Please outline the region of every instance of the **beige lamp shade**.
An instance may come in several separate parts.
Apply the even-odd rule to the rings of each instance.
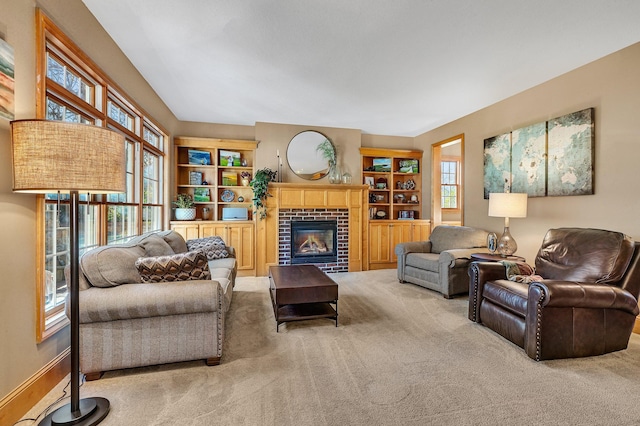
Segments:
[[[488,216],[494,217],[517,218],[523,218],[527,216],[527,201],[528,197],[526,193],[490,193],[489,202]]]
[[[43,193],[54,192],[68,193],[72,191],[95,193],[120,193],[126,191],[125,141],[123,135],[105,128],[89,125],[56,121],[34,120],[19,120],[11,122],[11,131],[13,166],[13,190],[17,192]]]

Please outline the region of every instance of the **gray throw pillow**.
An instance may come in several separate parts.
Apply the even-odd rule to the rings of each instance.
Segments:
[[[93,249],[83,254],[80,260],[80,269],[92,286],[101,287],[113,287],[122,284],[140,283],[140,277],[134,265],[136,260],[140,257],[145,255],[145,250],[143,246],[136,244],[125,244],[101,246]]]
[[[188,251],[185,241],[181,234],[175,231],[171,230],[161,231],[156,234],[161,237],[166,241],[175,253],[183,253]]]
[[[141,245],[145,248],[145,257],[162,256],[166,256],[175,254],[174,250],[171,247],[165,240],[164,238],[156,234],[148,234],[143,238],[136,242]]]

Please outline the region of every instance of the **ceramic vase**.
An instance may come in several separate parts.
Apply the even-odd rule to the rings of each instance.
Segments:
[[[196,216],[196,209],[194,208],[176,208],[175,211],[175,216],[176,220],[194,220]]]

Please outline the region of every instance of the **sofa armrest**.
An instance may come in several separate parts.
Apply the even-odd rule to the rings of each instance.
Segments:
[[[81,291],[79,297],[80,323],[88,323],[184,314],[208,312],[216,312],[224,302],[224,297],[222,288],[218,281],[210,280],[193,280],[191,281],[155,283],[146,283],[124,284],[116,287],[104,288],[94,287]]]
[[[431,241],[415,241],[411,242],[400,243],[395,246],[395,252],[397,259],[397,276],[400,283],[404,282],[404,274],[406,262],[406,258],[407,254],[412,253],[431,253]]]
[[[442,264],[449,264],[450,267],[454,267],[456,259],[471,259],[471,255],[475,253],[481,253],[488,252],[487,248],[473,248],[469,249],[452,249],[443,251],[440,253],[439,262]]]
[[[485,282],[501,279],[507,279],[505,266],[495,262],[477,262],[473,261],[470,265],[468,272],[470,278],[469,287],[469,311],[468,315],[470,320],[476,322],[480,323],[481,320],[479,312],[479,308],[482,298],[483,287]]]
[[[431,253],[431,241],[415,241],[411,242],[400,243],[396,245],[395,250],[395,254],[398,256],[403,256],[409,253],[415,253],[413,252],[422,253]]]
[[[529,287],[529,301],[538,301],[541,308],[550,307],[560,307],[606,309],[619,309],[636,316],[640,313],[637,300],[631,293],[618,287],[604,284],[586,283],[570,281],[550,280],[544,280],[531,283]]]

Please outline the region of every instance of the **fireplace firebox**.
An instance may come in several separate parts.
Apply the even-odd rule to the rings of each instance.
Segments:
[[[337,221],[333,220],[319,221],[315,220],[311,221],[291,221],[291,264],[314,263],[328,263],[337,262]]]

